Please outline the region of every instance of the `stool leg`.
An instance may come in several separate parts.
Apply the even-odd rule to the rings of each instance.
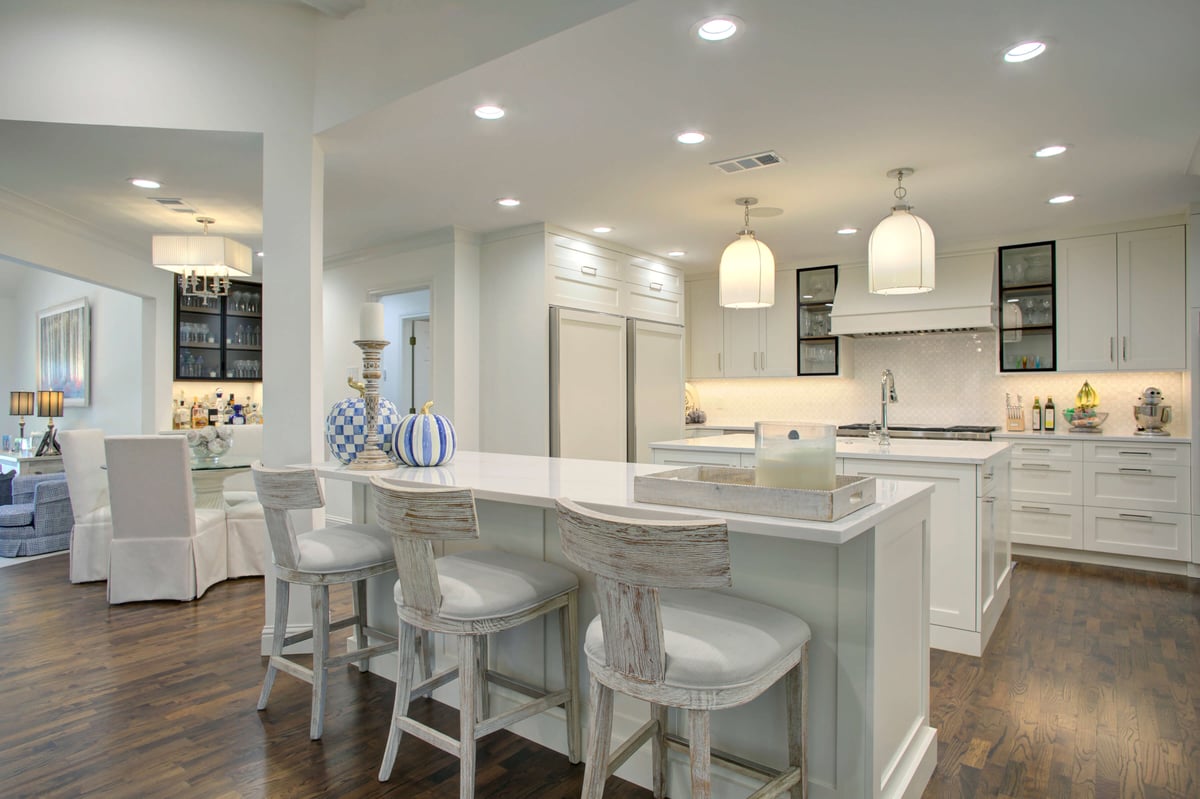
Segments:
[[[420,640],[421,663],[423,670],[423,678],[428,679],[433,676],[434,670],[434,654],[432,634],[426,630],[421,630],[419,634]]]
[[[808,647],[805,643],[800,662],[785,675],[785,687],[787,710],[788,761],[790,766],[794,768],[799,767],[801,776],[799,783],[790,790],[790,799],[807,799],[808,791],[807,766],[807,719],[808,689]]]
[[[476,640],[476,664],[479,687],[477,706],[478,719],[485,720],[490,716],[490,693],[487,675],[489,657],[488,653],[489,643],[487,634],[480,634]]]
[[[367,623],[366,617],[367,599],[366,591],[367,587],[366,579],[353,582],[352,600],[353,612],[355,619],[354,632],[356,649],[365,649],[368,644],[365,628]],[[358,661],[357,665],[360,672],[366,672],[369,668],[369,657]]]
[[[568,749],[569,762],[573,764],[580,762],[582,751],[581,705],[579,692],[578,597],[577,591],[573,591],[568,594],[568,602],[560,611],[560,636],[564,674],[564,683],[570,694],[565,708],[566,714]]]
[[[277,670],[272,658],[282,657],[284,639],[286,635],[289,602],[290,596],[290,583],[275,577],[275,614],[273,631],[272,650],[257,707],[258,711],[266,708]]]
[[[692,799],[711,799],[711,756],[710,715],[708,711],[688,710],[689,726],[689,748],[691,771]]]
[[[415,650],[416,631],[414,627],[403,621],[399,621],[397,658],[398,668],[394,705],[388,738],[378,778],[382,783],[388,780],[392,771],[402,734],[396,720],[406,716],[411,699],[413,676],[416,666],[417,654]]]
[[[323,727],[323,713],[325,700],[327,677],[327,667],[325,662],[328,657],[329,633],[328,585],[313,585],[311,589],[313,632],[312,644],[313,648],[312,673],[313,683],[310,729],[310,739],[317,740],[321,738]]]
[[[655,799],[662,799],[665,795],[668,758],[668,750],[666,739],[668,716],[668,710],[667,706],[651,703],[651,718],[658,724],[652,742],[653,774],[652,788]]]
[[[613,704],[613,690],[603,685],[594,677],[590,677],[590,711],[589,736],[582,795],[580,799],[601,799],[608,775],[608,764],[611,741],[611,731]]]
[[[460,635],[458,639],[460,706],[460,788],[459,795],[460,799],[473,799],[475,786],[476,748],[475,732],[476,720],[476,705],[479,688],[477,635]]]

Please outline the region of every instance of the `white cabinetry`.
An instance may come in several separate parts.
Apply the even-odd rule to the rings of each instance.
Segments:
[[[930,518],[930,615],[932,647],[980,656],[1008,600],[1011,553],[1008,532],[1008,454],[1004,452],[979,465],[972,464],[844,458],[841,470],[843,474],[873,476],[878,478],[930,482],[935,485]]]
[[[717,278],[709,278],[687,282],[689,333],[689,378],[731,377],[774,377],[793,376],[797,375],[796,282],[795,270],[776,271],[774,305],[764,309],[723,309],[718,304]]]
[[[1186,327],[1184,226],[1169,227],[1060,240],[1056,243],[1057,259],[1056,303],[1059,314],[1057,365],[1058,371],[1131,370],[1173,370],[1186,368]]]

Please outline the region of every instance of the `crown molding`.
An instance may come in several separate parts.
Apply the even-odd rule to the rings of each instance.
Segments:
[[[382,245],[354,250],[326,257],[324,261],[324,269],[331,270],[414,251],[449,244],[478,246],[482,240],[479,234],[457,227],[447,227],[429,231]]]
[[[102,228],[0,187],[0,211],[24,217],[46,226],[58,232],[88,241],[92,243],[116,250],[133,258],[148,262],[148,250],[127,240],[114,237]]]

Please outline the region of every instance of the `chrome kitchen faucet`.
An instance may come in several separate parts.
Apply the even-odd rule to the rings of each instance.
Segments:
[[[884,446],[890,445],[890,438],[888,429],[887,410],[889,402],[894,403],[898,401],[894,383],[894,377],[890,369],[883,369],[881,377],[881,427],[879,437],[879,445]]]

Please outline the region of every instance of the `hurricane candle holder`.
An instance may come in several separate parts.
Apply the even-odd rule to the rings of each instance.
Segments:
[[[353,342],[361,349],[363,363],[362,372],[363,394],[365,409],[365,428],[366,436],[364,448],[346,468],[352,470],[380,470],[396,468],[381,448],[382,439],[378,430],[379,382],[382,376],[381,361],[381,353],[390,342],[385,340],[361,339]]]

